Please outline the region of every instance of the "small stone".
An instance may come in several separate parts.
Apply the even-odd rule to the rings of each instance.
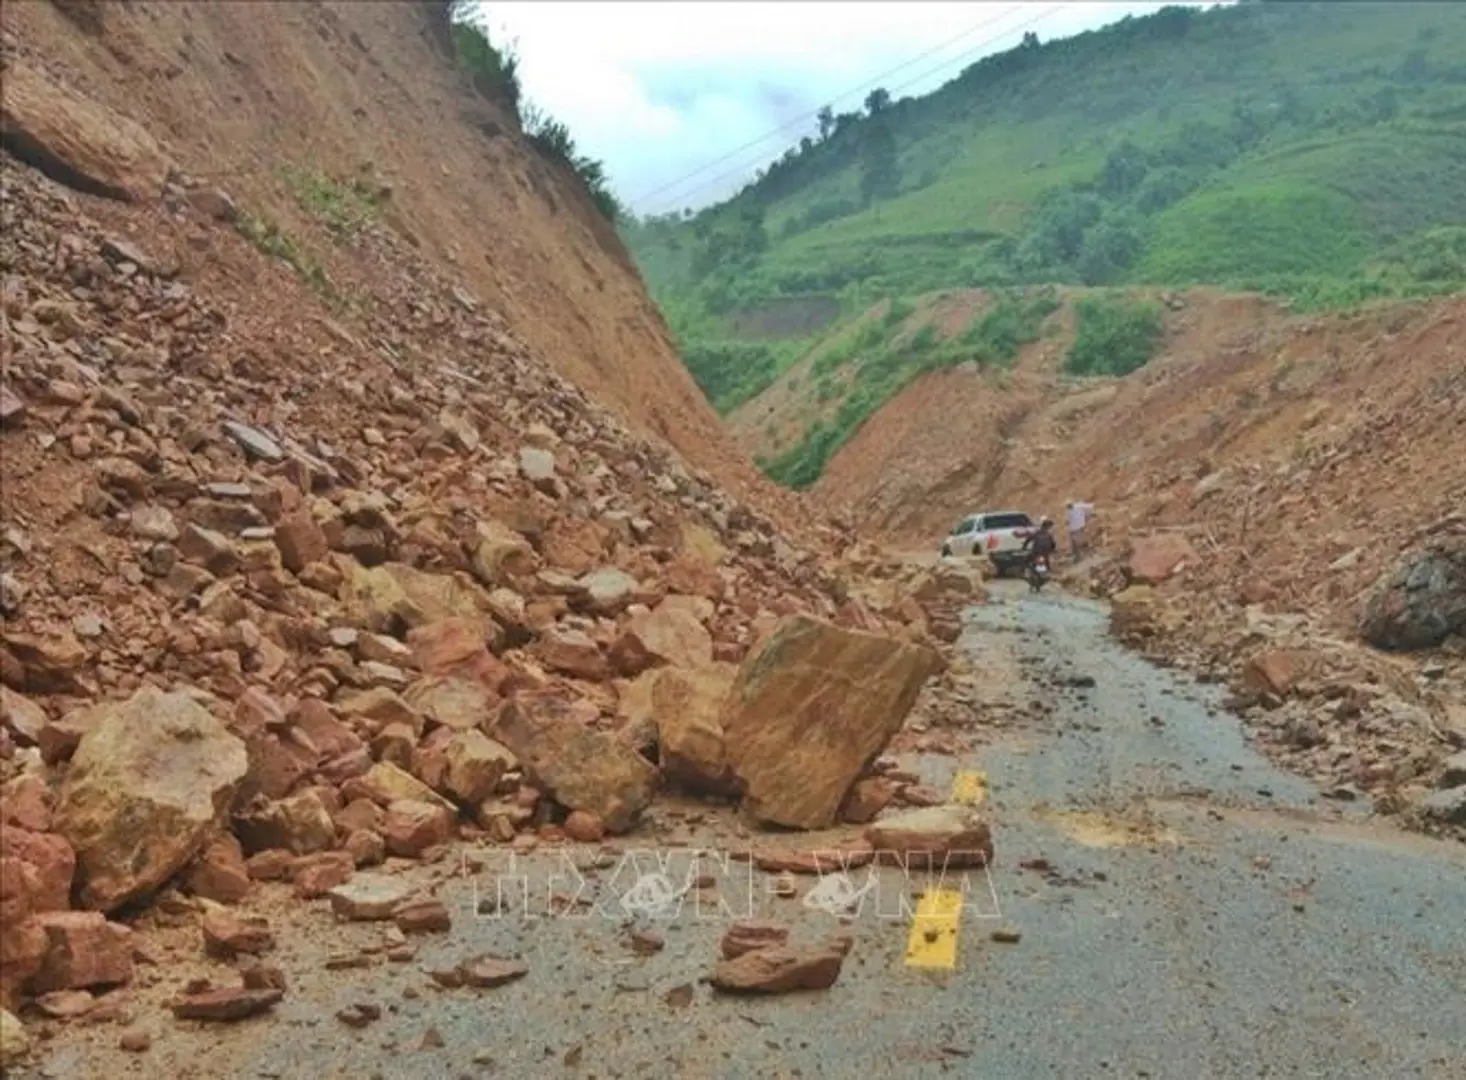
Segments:
[[[458,970],[465,985],[480,989],[496,988],[521,978],[528,973],[528,965],[517,959],[504,959],[488,956],[482,956],[465,961],[459,965]]]
[[[257,957],[243,957],[239,968],[243,986],[248,989],[275,989],[284,992],[288,989],[288,981],[282,969],[275,965],[262,963]]]
[[[96,998],[87,990],[60,990],[38,996],[35,1005],[48,1017],[65,1020],[76,1018],[92,1010],[96,1003]]]
[[[753,950],[787,944],[790,932],[788,927],[772,922],[760,920],[745,920],[733,924],[726,932],[720,943],[720,950],[724,959],[733,959]]]
[[[355,870],[355,861],[349,853],[332,851],[304,857],[294,864],[293,873],[296,895],[303,899],[311,899],[325,895],[329,890],[350,880]]]
[[[359,1029],[381,1018],[382,1012],[381,1007],[373,1003],[357,1002],[343,1008],[336,1013],[336,1018],[348,1027]]]
[[[283,992],[277,989],[250,989],[239,987],[211,989],[188,994],[172,1004],[172,1011],[177,1018],[227,1022],[244,1019],[271,1009],[283,998]]]
[[[358,867],[377,865],[384,861],[386,853],[385,843],[382,837],[374,831],[365,829],[357,829],[350,833],[344,845],[344,850],[351,854]]]
[[[0,425],[18,424],[25,416],[27,407],[25,402],[10,390],[8,386],[0,385]]]
[[[225,431],[250,457],[272,462],[283,460],[285,453],[274,439],[254,427],[231,421],[226,421],[223,426]]]
[[[411,897],[412,888],[403,882],[376,874],[358,874],[349,882],[335,887],[326,894],[330,900],[334,914],[339,918],[357,921],[386,920]]]
[[[134,534],[144,539],[161,542],[170,542],[179,539],[179,530],[171,512],[164,507],[150,506],[140,506],[132,509],[130,523],[131,529]]]
[[[351,970],[365,968],[370,965],[370,958],[364,953],[338,953],[330,956],[324,962],[325,970],[333,971]]]
[[[1002,927],[992,931],[989,938],[996,943],[1015,944],[1021,940],[1021,933],[1018,929],[1010,927]]]
[[[123,1032],[119,1038],[119,1047],[123,1050],[134,1053],[143,1053],[148,1051],[152,1044],[152,1036],[149,1031],[139,1028],[132,1028]]]
[[[463,976],[460,964],[428,968],[425,972],[434,983],[448,989],[454,989],[463,986]]]
[[[297,857],[282,849],[271,849],[251,855],[246,862],[248,874],[255,881],[271,881],[280,880],[288,876]]]
[[[441,1048],[446,1044],[440,1032],[436,1027],[429,1027],[423,1034],[419,1043],[418,1049],[437,1049]]]
[[[217,909],[205,915],[201,926],[205,950],[209,955],[221,958],[230,958],[240,953],[256,954],[273,948],[275,941],[267,920],[263,918],[242,916],[225,909]]]
[[[429,848],[446,842],[452,836],[455,814],[438,804],[416,800],[398,800],[388,805],[381,830],[388,852],[399,857],[418,858]]]
[[[633,928],[629,933],[629,940],[632,951],[639,955],[651,955],[660,951],[665,947],[665,940],[661,935],[649,929],[641,928]]]
[[[392,916],[398,928],[404,933],[418,933],[445,932],[451,929],[451,917],[442,902],[435,899],[418,899],[407,901],[394,909]]]
[[[602,840],[605,834],[605,825],[600,817],[590,812],[577,810],[570,813],[567,817],[563,827],[566,837],[573,841],[584,843],[596,843]]]
[[[715,989],[730,993],[782,993],[803,990],[828,989],[838,978],[846,954],[830,946],[813,948],[782,945],[775,945],[753,950],[719,962],[710,980]]]

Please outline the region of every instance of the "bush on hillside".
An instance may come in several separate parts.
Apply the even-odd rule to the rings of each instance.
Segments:
[[[1076,302],[1077,326],[1076,338],[1066,358],[1065,367],[1071,374],[1123,376],[1137,370],[1148,362],[1160,341],[1163,329],[1160,304],[1124,298],[1090,297]]]
[[[1056,297],[1050,290],[1043,290],[1030,299],[1008,294],[1000,295],[992,306],[963,333],[962,342],[972,350],[972,357],[981,365],[1007,368],[1023,347],[1040,339],[1044,320],[1060,305]]]
[[[476,5],[466,0],[448,0],[447,6],[452,43],[457,64],[469,77],[476,90],[486,98],[504,103],[517,115],[521,106],[522,88],[519,77],[517,56],[511,48],[500,49],[494,46],[485,30],[476,19]]]
[[[614,222],[625,212],[611,189],[602,162],[579,153],[567,126],[544,113],[523,97],[518,58],[511,46],[495,47],[480,20],[477,5],[466,0],[447,0],[453,46],[457,64],[469,77],[476,90],[485,97],[505,105],[514,113],[531,144],[542,154],[565,165],[583,181],[592,202],[604,217]]]

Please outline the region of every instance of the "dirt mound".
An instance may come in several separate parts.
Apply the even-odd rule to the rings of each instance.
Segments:
[[[129,3],[9,6],[4,24],[11,52],[53,72],[57,82],[96,102],[108,102],[162,145],[173,164],[210,186],[226,189],[245,212],[271,225],[332,279],[347,274],[350,260],[300,205],[299,188],[323,177],[344,184],[363,179],[384,196],[381,219],[432,263],[451,272],[471,295],[502,314],[509,329],[590,394],[642,430],[667,438],[689,461],[745,495],[757,489],[784,505],[724,439],[714,415],[676,356],[664,325],[618,239],[567,172],[530,152],[511,115],[473,92],[454,69],[435,28],[437,4],[280,4],[266,20],[247,4]]]

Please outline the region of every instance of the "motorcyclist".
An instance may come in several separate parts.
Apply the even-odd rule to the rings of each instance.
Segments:
[[[1052,556],[1057,549],[1057,543],[1053,531],[1053,520],[1045,515],[1041,520],[1038,530],[1029,534],[1023,541],[1023,549],[1029,552],[1028,566],[1032,566],[1037,558],[1041,556]]]

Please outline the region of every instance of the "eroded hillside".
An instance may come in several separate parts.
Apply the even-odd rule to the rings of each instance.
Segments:
[[[1387,306],[1350,316],[1291,316],[1260,298],[1193,293],[1170,297],[1158,355],[1124,378],[1072,378],[1061,367],[1072,344],[1065,332],[1029,347],[1012,374],[955,369],[922,376],[879,412],[832,458],[815,496],[856,524],[910,547],[933,553],[956,520],[982,510],[1019,509],[1056,518],[1062,541],[1065,505],[1076,498],[1096,506],[1094,555],[1063,575],[1073,588],[1113,597],[1117,631],[1212,678],[1231,682],[1266,742],[1296,766],[1340,785],[1343,798],[1362,787],[1398,809],[1426,795],[1435,761],[1466,740],[1459,611],[1451,569],[1466,529],[1466,298]],[[1380,585],[1400,566],[1397,590],[1412,582],[1425,609],[1426,634],[1410,642],[1381,622]],[[1387,655],[1364,642],[1404,650],[1442,644],[1444,654]]]
[[[439,21],[442,4],[274,4],[266,18],[248,4],[138,2],[125,4],[7,4],[3,23],[19,62],[36,65],[141,124],[161,145],[166,162],[230,193],[239,206],[342,288],[359,269],[311,211],[323,207],[338,219],[352,208],[336,193],[359,182],[373,199],[372,218],[397,231],[430,261],[446,268],[559,370],[641,427],[668,439],[691,462],[740,487],[752,476],[722,438],[714,416],[681,364],[613,228],[600,217],[567,171],[528,150],[511,113],[475,92],[454,68]]]
[[[228,1075],[259,1042],[246,1026],[233,1044],[212,1025],[326,1001],[340,963],[260,962],[282,932],[316,947],[351,922],[393,921],[398,964],[415,956],[406,934],[442,933],[454,920],[434,881],[460,855],[599,843],[633,830],[683,845],[665,801],[696,797],[709,815],[738,802],[759,825],[811,829],[866,822],[884,807],[924,805],[922,784],[877,761],[916,705],[939,718],[973,673],[946,669],[938,644],[955,640],[969,577],[888,573],[884,601],[852,602],[856,574],[830,557],[853,541],[804,522],[740,461],[677,361],[631,267],[569,173],[533,155],[507,121],[461,86],[436,38],[442,4],[280,6],[64,3],[4,7],[0,269],[0,1069],[49,1052],[48,1067],[84,1076],[116,1074],[96,1054],[145,1054],[160,1073]],[[529,974],[524,964],[479,959],[444,977],[483,991]],[[381,1015],[343,1008],[336,1020],[355,1029]]]

